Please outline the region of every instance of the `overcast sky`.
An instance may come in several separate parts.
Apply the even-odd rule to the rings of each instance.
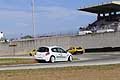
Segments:
[[[100,4],[104,1],[112,1],[110,0],[35,0],[35,28],[36,34],[41,34],[54,33],[71,32],[78,31],[79,27],[82,26],[86,26],[90,23],[91,23],[96,20],[96,15],[91,13],[83,12],[78,11],[77,9],[81,7],[89,6],[93,5]],[[0,0],[0,31],[6,33],[4,34],[8,37],[20,37],[20,36],[29,34],[31,35],[33,34],[32,19],[32,11],[31,0]]]

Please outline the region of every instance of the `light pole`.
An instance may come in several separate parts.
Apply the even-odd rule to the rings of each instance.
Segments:
[[[32,23],[33,31],[33,35],[34,45],[34,49],[36,47],[35,36],[35,0],[32,0]]]

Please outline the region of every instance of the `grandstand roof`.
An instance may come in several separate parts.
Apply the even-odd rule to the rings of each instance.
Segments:
[[[104,13],[115,12],[116,10],[116,12],[120,11],[120,1],[112,1],[112,2],[105,4],[98,5],[96,6],[92,6],[87,8],[79,9],[79,10],[93,13]]]

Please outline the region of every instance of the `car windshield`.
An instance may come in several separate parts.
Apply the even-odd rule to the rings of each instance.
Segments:
[[[83,49],[80,47],[76,48],[79,49]]]
[[[46,47],[41,47],[36,51],[41,52],[49,52],[49,49]]]

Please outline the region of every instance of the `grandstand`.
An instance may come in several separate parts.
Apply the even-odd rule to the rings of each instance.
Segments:
[[[92,32],[96,32],[101,30],[102,33],[102,31],[105,32],[106,31],[107,32],[120,31],[120,1],[113,1],[109,3],[108,3],[95,6],[93,6],[85,8],[79,9],[79,10],[83,11],[97,14],[97,20],[94,22],[90,24],[88,24],[88,26],[83,30],[91,30]]]

